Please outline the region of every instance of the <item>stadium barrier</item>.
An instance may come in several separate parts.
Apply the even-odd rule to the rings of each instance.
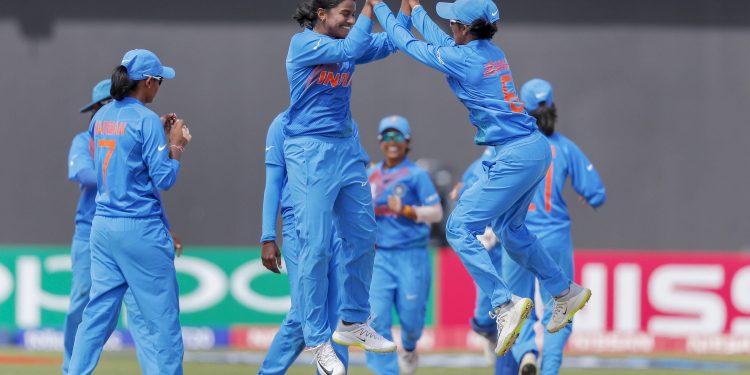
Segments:
[[[700,354],[750,354],[750,254],[708,251],[661,251],[581,250],[576,253],[576,280],[591,288],[594,295],[589,305],[576,318],[575,329],[568,346],[569,351],[592,353],[647,353],[657,351],[669,351]],[[265,350],[289,306],[287,276],[271,274],[262,267],[259,248],[188,247],[176,263],[181,291],[181,319],[186,347],[193,350],[227,347],[251,350]],[[2,246],[0,250],[0,344],[14,344],[37,350],[58,350],[63,346],[61,329],[67,307],[70,284],[70,258],[66,247]],[[473,311],[475,293],[473,283],[454,252],[448,248],[431,252],[434,270],[433,291],[428,305],[427,328],[419,348],[424,351],[457,350],[478,350],[483,343],[467,326]],[[109,342],[108,349],[115,350],[132,346],[132,339],[127,331],[127,323],[121,316],[120,326]]]

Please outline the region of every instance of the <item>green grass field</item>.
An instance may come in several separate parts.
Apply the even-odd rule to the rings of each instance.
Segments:
[[[56,375],[60,373],[60,353],[52,353],[26,352],[16,350],[1,350],[0,355],[0,375]],[[561,375],[628,375],[632,374],[649,375],[667,375],[688,373],[692,375],[715,374],[737,375],[747,374],[750,369],[750,358],[744,357],[706,357],[705,361],[711,361],[744,364],[744,368],[738,371],[717,371],[646,369],[618,370],[612,369],[565,369],[561,371]],[[140,373],[133,351],[117,353],[105,353],[97,369],[96,374],[117,375],[131,375]],[[194,363],[186,362],[184,366],[185,374],[192,375],[228,375],[241,374],[245,375],[257,373],[258,365],[231,364]],[[420,368],[417,373],[423,375],[439,375],[456,374],[467,375],[492,374],[491,369],[486,368]],[[288,374],[293,375],[309,374],[313,373],[313,366],[296,366],[291,368]],[[373,374],[368,370],[362,367],[352,367],[348,374],[355,375]]]

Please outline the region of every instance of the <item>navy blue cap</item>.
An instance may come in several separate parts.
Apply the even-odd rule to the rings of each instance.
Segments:
[[[548,81],[538,78],[534,78],[525,83],[522,87],[521,92],[521,99],[527,110],[531,111],[537,109],[542,102],[545,102],[547,106],[551,106],[553,103],[553,90],[552,86]]]
[[[406,139],[410,139],[410,128],[409,123],[407,119],[401,116],[396,115],[392,115],[383,118],[380,123],[378,133],[381,134],[389,129],[394,129],[398,131],[403,134]]]
[[[438,15],[442,18],[449,20],[455,20],[467,25],[470,25],[474,20],[483,19],[491,23],[497,22],[500,18],[500,12],[495,3],[491,0],[457,0],[453,3],[441,2],[437,4],[436,9]]]
[[[92,98],[90,103],[82,107],[79,112],[83,113],[89,111],[98,103],[104,100],[112,98],[110,92],[111,86],[111,79],[105,79],[96,84],[92,90]]]
[[[170,67],[163,66],[158,58],[153,52],[142,49],[134,49],[126,53],[123,58],[121,64],[123,66],[128,70],[128,77],[132,80],[144,80],[150,76],[157,77],[161,77],[165,79],[173,79],[175,76],[175,70]]]

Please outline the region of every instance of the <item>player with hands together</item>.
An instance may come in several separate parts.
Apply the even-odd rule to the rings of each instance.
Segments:
[[[431,224],[441,221],[443,214],[439,196],[427,172],[407,158],[412,131],[406,118],[399,116],[389,116],[382,119],[379,129],[380,148],[385,158],[367,171],[374,203],[377,226],[377,250],[370,292],[370,303],[372,310],[372,326],[381,335],[392,341],[391,324],[391,310],[395,307],[401,326],[401,338],[403,349],[399,354],[366,354],[367,366],[377,374],[396,374],[400,371],[411,375],[418,366],[417,342],[422,335],[431,279],[430,257],[427,248]]]

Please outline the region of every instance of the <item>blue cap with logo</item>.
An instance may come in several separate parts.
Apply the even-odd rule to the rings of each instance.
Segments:
[[[104,100],[112,98],[110,92],[111,86],[111,79],[106,79],[101,81],[95,85],[92,91],[92,98],[90,103],[82,107],[79,111],[82,113],[90,111],[96,104]]]
[[[491,0],[457,0],[453,3],[439,2],[436,7],[437,14],[442,18],[450,20],[455,20],[467,25],[470,25],[474,20],[483,19],[491,23],[497,22],[500,18],[500,12],[495,3]]]
[[[410,139],[410,128],[409,123],[407,119],[401,116],[396,115],[392,115],[383,118],[380,123],[379,128],[379,134],[383,134],[386,130],[390,129],[394,129],[398,131],[403,134],[406,139]]]
[[[143,80],[149,77],[161,77],[165,79],[173,79],[175,76],[175,70],[170,67],[163,66],[158,58],[153,52],[142,49],[135,49],[127,52],[124,56],[121,63],[128,71],[128,77],[132,80]]]
[[[552,85],[547,81],[539,78],[535,78],[530,80],[523,85],[521,91],[521,99],[528,111],[536,110],[543,101],[548,107],[553,104],[553,92]]]

